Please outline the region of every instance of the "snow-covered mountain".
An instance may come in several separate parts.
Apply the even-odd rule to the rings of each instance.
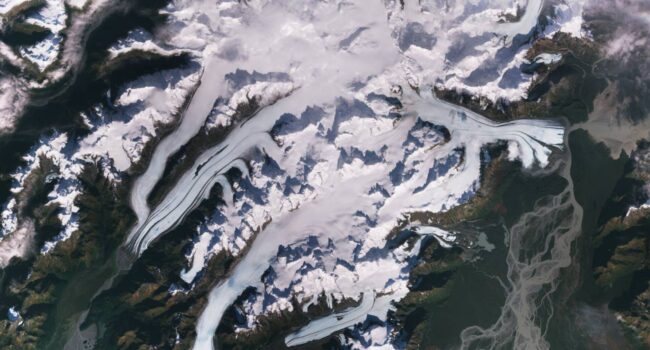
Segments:
[[[423,324],[430,321],[430,310],[451,298],[456,270],[484,263],[498,272],[484,272],[498,288],[492,320],[452,326],[462,349],[515,343],[516,347],[548,348],[547,332],[560,279],[571,266],[584,215],[583,181],[574,167],[589,147],[576,141],[578,124],[612,147],[623,138],[602,136],[603,102],[628,85],[612,82],[600,65],[613,64],[602,41],[602,27],[590,23],[590,4],[582,0],[406,1],[227,1],[184,0],[135,2],[94,0],[0,1],[2,17],[0,96],[1,140],[8,150],[0,179],[2,197],[0,267],[8,272],[0,295],[6,295],[7,327],[18,334],[12,344],[69,348],[101,346],[214,349],[216,344],[233,348],[315,346],[333,342],[337,347],[390,349],[429,345]],[[76,285],[81,296],[73,303],[62,293]],[[121,316],[159,330],[132,328]],[[44,342],[33,336],[53,326]],[[644,129],[634,133],[633,143],[642,138]],[[498,226],[501,236],[487,235]],[[52,315],[63,321],[51,326]]]

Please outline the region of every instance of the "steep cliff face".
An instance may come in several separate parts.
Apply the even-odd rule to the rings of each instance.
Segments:
[[[607,305],[624,329],[629,340],[638,346],[646,346],[650,344],[648,334],[649,326],[646,321],[648,309],[646,304],[648,296],[648,220],[649,213],[647,206],[648,195],[647,190],[648,169],[647,165],[648,149],[647,144],[643,141],[626,161],[626,169],[624,175],[618,182],[612,194],[600,214],[599,221],[600,226],[594,237],[593,275],[595,288],[593,293],[596,300]]]

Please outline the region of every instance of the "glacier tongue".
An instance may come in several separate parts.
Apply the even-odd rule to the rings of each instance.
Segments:
[[[291,334],[285,338],[285,344],[290,347],[307,343],[311,341],[321,339],[337,331],[354,325],[362,321],[370,311],[374,305],[375,297],[374,293],[370,292],[365,292],[362,297],[362,300],[359,306],[344,311],[312,322],[303,328],[296,332]]]

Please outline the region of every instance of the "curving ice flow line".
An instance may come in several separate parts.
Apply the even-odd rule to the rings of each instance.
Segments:
[[[225,91],[226,87],[222,79],[214,79],[215,76],[221,78],[233,68],[231,64],[216,57],[207,58],[207,62],[203,71],[200,85],[195,92],[188,107],[184,112],[180,125],[171,134],[164,138],[156,148],[145,172],[137,178],[131,191],[130,202],[139,222],[130,234],[129,239],[143,226],[149,217],[150,211],[147,200],[154,187],[163,174],[167,159],[191,139],[200,130],[213,107],[215,99]],[[213,79],[203,79],[208,76]]]
[[[511,39],[517,35],[527,35],[536,25],[544,4],[544,0],[528,0],[523,16],[516,22],[497,23],[490,31],[491,31],[497,34],[504,35]]]
[[[231,168],[236,167],[246,174],[248,169],[240,158],[249,151],[255,148],[263,148],[270,151],[278,147],[267,133],[281,115],[285,105],[297,98],[288,98],[262,111],[252,120],[235,129],[222,143],[203,153],[190,170],[186,172],[158,206],[129,235],[126,245],[132,252],[138,255],[145,251],[151,242],[175,227],[208,195],[211,188],[217,183],[223,186],[226,200],[228,200],[230,189],[223,175]],[[519,145],[520,157],[525,166],[531,166],[536,160],[544,167],[548,162],[548,156],[551,152],[547,145],[561,146],[563,139],[563,128],[558,124],[533,120],[523,120],[499,124],[486,119],[471,111],[459,108],[438,99],[431,97],[415,101],[413,113],[416,113],[424,120],[440,125],[444,125],[452,132],[452,139],[468,140],[472,148],[500,139],[513,141]],[[471,137],[455,138],[457,132]]]
[[[307,343],[316,340],[322,339],[335,332],[355,325],[364,321],[367,315],[371,310],[374,305],[375,299],[375,293],[368,291],[363,293],[361,302],[358,306],[347,309],[341,312],[332,314],[328,316],[312,321],[302,328],[295,332],[288,335],[285,339],[285,344],[290,347]]]
[[[487,33],[492,33],[505,38],[506,42],[511,43],[515,37],[528,35],[536,26],[544,5],[544,0],[528,0],[522,16],[517,21],[511,22],[498,22],[494,20],[489,23],[485,23],[485,18],[478,17],[473,20],[471,18],[462,26],[457,30],[478,36]]]
[[[333,232],[330,228],[342,217],[349,214],[359,203],[360,197],[351,194],[358,190],[359,184],[355,179],[334,183],[331,192],[312,202],[306,203],[288,215],[275,219],[254,240],[249,251],[237,265],[228,279],[218,284],[210,293],[207,306],[200,317],[197,326],[197,338],[193,349],[208,350],[213,349],[213,336],[227,307],[248,287],[259,284],[259,279],[277,252],[278,246],[290,243],[311,233],[318,232]],[[551,147],[562,147],[564,130],[561,125],[548,121],[522,120],[500,124],[491,121],[477,114],[431,97],[408,96],[404,98],[405,116],[411,122],[415,121],[414,114],[426,121],[447,127],[451,134],[451,141],[435,151],[448,152],[457,147],[465,147],[466,160],[464,164],[449,181],[453,183],[440,183],[440,190],[446,193],[445,186],[457,186],[469,189],[479,176],[480,162],[480,149],[484,144],[503,139],[516,145],[520,157],[525,166],[531,166],[536,162],[541,166],[548,164]],[[405,203],[399,199],[386,204],[378,213],[381,218],[389,221],[397,217],[404,207]],[[422,193],[402,193],[397,194],[417,203],[426,202]],[[384,174],[374,174],[364,181],[371,183],[383,180],[379,178]],[[242,130],[249,128],[257,129],[257,120],[251,120]],[[318,332],[319,336],[326,333],[326,329],[319,331],[312,326],[309,333]],[[266,124],[269,120],[263,119],[261,123]],[[394,142],[390,138],[383,142]],[[313,231],[319,227],[323,228],[319,231]],[[233,135],[235,141],[239,136]]]
[[[247,166],[240,158],[249,151],[258,147],[271,153],[277,146],[268,133],[278,118],[286,111],[294,109],[291,104],[300,97],[300,92],[296,92],[296,97],[289,97],[259,112],[254,119],[234,129],[223,142],[207,150],[200,156],[189,170],[184,173],[175,186],[152,212],[142,211],[146,215],[131,232],[127,239],[125,246],[132,252],[139,256],[146,250],[150,243],[176,226],[208,195],[210,190],[215,183],[219,183],[223,188],[226,201],[231,200],[232,195],[227,181],[223,176],[230,168],[238,168],[245,176],[248,172]],[[146,208],[146,196],[142,193],[132,195],[145,203],[137,205],[142,208]],[[157,159],[158,163],[165,164],[166,159]],[[149,183],[145,188],[149,190],[154,187]],[[301,108],[307,107],[303,104]]]

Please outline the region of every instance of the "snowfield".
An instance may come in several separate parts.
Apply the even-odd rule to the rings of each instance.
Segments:
[[[270,1],[249,2],[246,6],[226,1],[213,4],[179,0],[168,8],[175,30],[171,41],[203,58],[204,68],[200,85],[178,129],[158,147],[146,173],[136,181],[130,201],[139,218],[125,245],[136,255],[142,254],[150,244],[178,225],[205,198],[216,183],[223,188],[225,204],[198,228],[195,243],[181,278],[192,284],[212,255],[224,250],[236,256],[247,249],[230,276],[214,288],[197,326],[195,349],[212,349],[212,338],[227,307],[248,287],[256,287],[256,294],[244,302],[247,324],[239,326],[238,333],[255,329],[257,316],[292,309],[292,298],[308,306],[322,293],[331,303],[345,299],[362,300],[361,307],[349,311],[351,327],[371,314],[384,322],[393,302],[406,296],[413,252],[405,247],[386,250],[386,237],[404,215],[414,211],[441,212],[468,201],[480,184],[481,149],[500,140],[508,142],[510,158],[527,167],[546,167],[552,150],[562,148],[564,131],[561,125],[546,121],[522,120],[501,125],[432,97],[431,90],[436,85],[463,89],[494,100],[523,98],[531,77],[505,73],[517,69],[528,45],[520,42],[535,28],[542,2],[530,1],[521,22],[498,24],[499,7],[492,11],[459,3],[445,10],[429,4],[401,9],[398,3],[364,2],[289,4]],[[146,199],[163,172],[166,159],[203,126],[215,127],[233,124],[231,112],[250,94],[269,97],[259,113],[236,126],[224,141],[203,153],[156,208],[149,208]],[[288,344],[297,344],[329,335],[337,330],[326,317],[287,338]],[[391,347],[390,324],[358,335],[375,346]],[[422,235],[432,235],[447,246],[453,244],[453,235],[434,228],[415,229]],[[231,184],[225,174],[236,167],[243,177]],[[446,11],[446,19],[431,20],[433,11]],[[244,71],[238,85],[228,73]],[[219,98],[230,101],[214,108]],[[470,43],[476,50],[459,50]],[[286,78],[269,82],[269,76]],[[355,348],[355,339],[345,340]]]
[[[4,266],[14,256],[24,257],[32,250],[33,229],[20,224],[19,211],[17,207],[17,198],[24,189],[25,179],[40,167],[40,157],[45,157],[54,163],[56,171],[48,176],[48,180],[55,182],[55,187],[48,195],[49,202],[58,204],[60,208],[58,216],[64,226],[62,231],[52,242],[46,242],[40,253],[47,253],[58,243],[70,237],[74,231],[78,228],[76,198],[81,192],[80,184],[77,178],[82,172],[84,163],[88,161],[99,161],[103,166],[105,176],[114,181],[119,182],[122,175],[135,162],[139,161],[145,144],[159,133],[159,126],[175,122],[180,108],[193,88],[200,76],[195,68],[189,68],[162,72],[141,78],[125,86],[112,107],[98,106],[92,111],[83,115],[90,134],[80,138],[70,138],[67,133],[56,133],[43,137],[31,151],[23,157],[24,164],[13,174],[12,197],[3,205],[1,215],[2,221],[0,233],[0,266]],[[19,241],[14,238],[19,235],[24,238]]]
[[[216,287],[210,295],[210,301],[198,325],[196,348],[210,348],[212,335],[225,309],[249,286],[256,286],[261,294],[250,302],[246,314],[253,328],[255,316],[292,307],[288,299],[307,301],[321,294],[341,300],[345,298],[357,299],[362,291],[373,291],[399,301],[407,292],[410,251],[384,249],[387,236],[402,217],[412,211],[440,212],[466,202],[480,185],[480,148],[499,139],[512,143],[517,158],[526,166],[545,166],[553,147],[560,148],[563,141],[563,128],[551,123],[528,120],[498,125],[468,111],[455,108],[431,97],[420,102],[421,96],[411,95],[416,101],[406,103],[401,117],[377,114],[366,104],[358,100],[337,100],[332,109],[306,109],[299,117],[275,112],[299,96],[293,95],[265,110],[234,133],[195,166],[153,213],[144,231],[138,245],[140,251],[161,234],[166,232],[197,204],[186,198],[200,198],[209,186],[203,185],[229,169],[231,164],[256,148],[258,155],[250,160],[248,176],[225,194],[233,193],[234,203],[223,209],[221,221],[211,234],[215,243],[204,252],[228,249],[236,253],[255,235],[248,252],[238,264],[231,276]],[[315,236],[318,247],[329,251],[303,256],[289,262],[278,255],[284,248],[304,241]],[[276,116],[271,134],[249,130],[263,123],[267,117]],[[387,303],[375,303],[371,313],[384,321],[391,306]],[[192,263],[205,262],[205,257],[194,255]],[[268,274],[269,265],[271,278],[260,284],[260,276]],[[451,138],[446,142],[441,126],[449,130]],[[430,230],[417,230],[422,234],[441,234]],[[189,194],[181,199],[180,192]]]
[[[29,0],[0,0],[0,15],[4,15],[3,16],[16,7],[28,1]]]
[[[44,40],[32,46],[20,48],[21,55],[38,66],[38,68],[42,71],[56,61],[62,41],[61,32],[66,26],[67,15],[64,0],[47,0],[44,6],[35,13],[29,16],[25,22],[36,25],[50,30],[51,34]]]
[[[165,54],[189,52],[197,64],[186,69],[162,72],[128,83],[109,109],[103,103],[83,116],[90,134],[78,139],[58,133],[44,137],[25,158],[25,166],[16,170],[12,198],[3,206],[0,266],[14,256],[25,256],[30,226],[17,218],[16,199],[27,176],[37,168],[40,154],[55,160],[58,182],[48,199],[60,205],[64,231],[43,249],[44,254],[77,229],[74,201],[80,190],[76,179],[85,160],[100,159],[106,175],[115,181],[141,158],[144,145],[158,136],[158,127],[179,121],[175,130],[158,144],[145,172],[135,180],[130,199],[138,220],[124,244],[136,257],[181,222],[218,184],[223,190],[225,203],[199,226],[181,278],[190,285],[196,282],[211,256],[224,251],[240,258],[229,277],[217,283],[197,324],[195,350],[213,349],[213,337],[226,309],[250,286],[257,291],[243,303],[246,321],[235,330],[242,334],[256,329],[259,316],[293,309],[292,299],[301,303],[304,311],[323,294],[331,307],[336,301],[358,300],[359,306],[314,321],[284,339],[287,345],[302,344],[360,324],[370,315],[383,322],[340,341],[354,348],[393,348],[391,326],[385,320],[394,303],[409,293],[408,280],[419,246],[387,248],[387,236],[411,211],[443,212],[467,202],[480,186],[481,152],[488,144],[507,141],[509,157],[527,168],[546,168],[552,152],[562,149],[565,129],[555,122],[524,119],[498,124],[480,115],[437,99],[432,93],[434,87],[462,91],[493,101],[524,99],[533,77],[519,71],[534,32],[541,38],[562,30],[581,37],[581,1],[553,4],[541,0],[515,1],[406,1],[403,8],[399,1],[235,1],[173,0],[163,12],[170,17],[157,36],[137,29],[111,47],[111,58],[136,49]],[[66,19],[62,0],[52,0],[29,21],[51,28],[53,36],[34,46],[22,49],[20,54],[44,70],[59,58],[63,66],[47,74],[53,82],[82,59],[75,46],[83,42],[83,32],[109,5],[109,1],[70,0],[66,3],[85,10],[70,20],[68,39],[62,44],[58,41]],[[156,207],[150,208],[146,200],[163,175],[167,160],[199,132],[232,125],[232,131],[223,141],[203,153]],[[414,225],[409,228],[422,237],[433,236],[444,248],[456,245],[456,234],[433,227]],[[248,121],[236,121],[234,112],[254,98],[261,109]],[[18,109],[11,102],[24,100],[21,94],[0,93],[0,111]],[[536,26],[544,6],[553,6],[555,16],[543,31]],[[562,59],[562,55],[540,54],[534,62],[550,65]],[[515,14],[521,4],[525,14],[515,22],[502,21],[504,14]],[[243,175],[234,181],[224,175],[234,167]],[[187,109],[179,116],[179,107],[191,96]],[[3,78],[0,87],[14,83]],[[0,121],[0,129],[14,120]]]

